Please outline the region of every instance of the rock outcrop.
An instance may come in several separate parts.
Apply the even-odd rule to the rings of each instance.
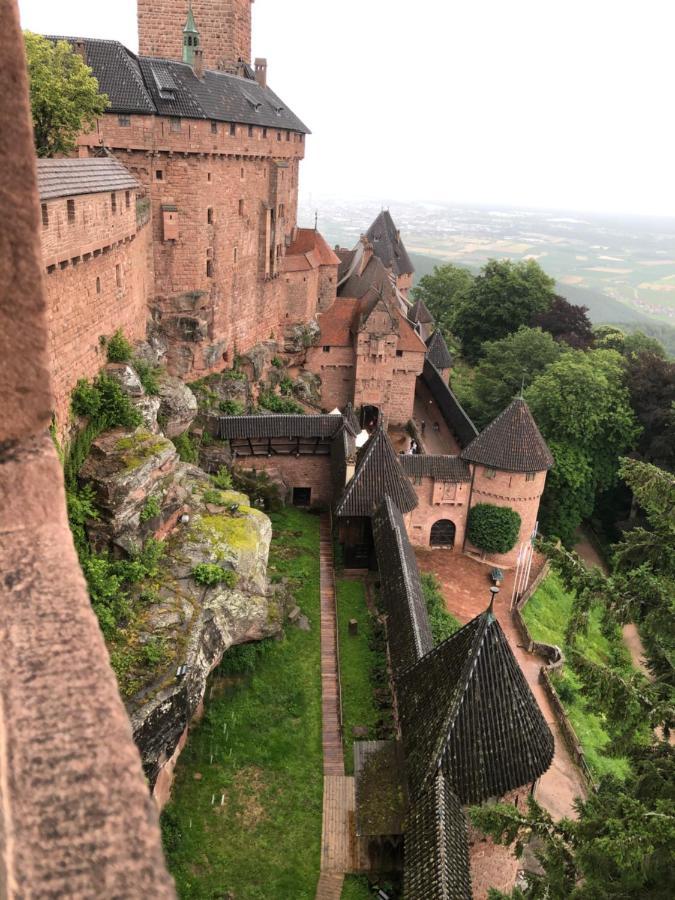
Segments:
[[[158,397],[148,395],[137,373],[131,364],[123,363],[109,363],[104,370],[107,375],[116,379],[124,391],[130,398],[133,404],[139,411],[142,417],[145,428],[152,433],[159,433],[158,414],[160,407],[160,401]]]
[[[178,378],[164,373],[158,378],[159,398],[159,407],[158,420],[164,434],[171,439],[188,430],[197,414],[197,398],[189,388]]]

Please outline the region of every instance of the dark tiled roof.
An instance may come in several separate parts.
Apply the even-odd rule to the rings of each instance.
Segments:
[[[113,158],[89,158],[85,159],[37,159],[38,189],[41,201],[62,197],[140,188],[139,183],[120,162]]]
[[[373,255],[368,262],[360,275],[356,270],[338,287],[338,293],[340,297],[361,299],[365,300],[372,297],[395,297],[394,287],[389,274],[380,259]]]
[[[406,810],[408,800],[402,747],[399,741],[354,741],[354,776],[356,792],[356,829],[359,836],[399,835],[403,833]]]
[[[427,360],[439,370],[450,368],[453,364],[453,360],[446,343],[440,330],[436,329],[426,342],[427,348]]]
[[[386,493],[404,514],[417,507],[418,501],[415,491],[399,465],[398,458],[384,429],[380,427],[372,435],[359,454],[354,475],[346,487],[336,509],[337,517],[361,516],[370,517]]]
[[[386,496],[379,505],[372,523],[374,540],[381,585],[381,597],[387,616],[387,636],[394,673],[397,677],[420,659],[434,647],[416,559],[408,537],[401,513],[390,497]]]
[[[422,379],[429,389],[449,428],[454,434],[462,447],[467,447],[474,439],[478,433],[477,429],[461,405],[445,380],[427,357],[424,364]]]
[[[396,227],[388,210],[383,210],[377,217],[368,230],[366,236],[372,245],[375,254],[387,268],[391,268],[395,275],[411,274],[415,271],[404,245],[400,237],[400,233]]]
[[[461,453],[463,459],[498,469],[515,472],[534,472],[547,470],[555,463],[552,455],[534,420],[524,399],[518,397],[478,435]]]
[[[471,479],[470,466],[458,456],[433,455],[415,454],[410,455],[406,454],[398,458],[406,474],[410,478],[430,477],[437,481],[446,482],[469,482]]]
[[[459,800],[452,792],[443,774],[440,770],[430,785],[410,806],[404,844],[404,900],[471,900],[472,895],[466,821]]]
[[[353,407],[352,403],[348,402],[343,411],[343,415],[350,428],[355,436],[359,434],[361,430],[360,424]]]
[[[410,309],[408,317],[414,324],[434,324],[434,318],[422,300],[417,300]]]
[[[137,113],[241,123],[308,133],[308,129],[294,113],[268,88],[262,88],[254,78],[237,76],[218,71],[206,70],[202,81],[196,77],[191,66],[181,62],[149,57],[137,57],[118,42],[84,38],[83,42],[87,61],[99,83],[100,90],[108,95],[110,103],[109,111],[115,113]],[[63,38],[72,43],[79,39]]]
[[[487,610],[439,645],[403,675],[398,684],[398,705],[411,795],[418,795],[430,786],[441,767],[450,786],[463,804],[476,804],[533,782],[550,767],[554,750],[553,737],[502,630],[491,610]]]
[[[277,438],[324,438],[328,440],[336,436],[344,425],[344,418],[340,415],[290,415],[272,414],[274,415],[225,416],[219,418],[218,434],[220,439]]]

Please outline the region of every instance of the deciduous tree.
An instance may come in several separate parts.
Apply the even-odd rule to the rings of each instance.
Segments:
[[[432,274],[423,276],[412,290],[411,295],[414,300],[421,300],[434,317],[437,325],[443,332],[447,340],[451,330],[452,318],[459,299],[469,289],[473,282],[473,276],[468,269],[450,263],[439,266],[435,266]]]
[[[556,340],[567,344],[576,349],[588,349],[593,345],[594,337],[591,322],[587,315],[588,307],[571,304],[563,297],[556,295],[553,300],[548,310],[535,314],[531,323],[533,327],[539,327],[553,336]]]

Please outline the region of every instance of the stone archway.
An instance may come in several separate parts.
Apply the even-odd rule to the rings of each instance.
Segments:
[[[450,549],[454,547],[456,532],[456,525],[450,520],[446,519],[442,519],[435,522],[431,527],[430,542],[430,547],[441,547]]]

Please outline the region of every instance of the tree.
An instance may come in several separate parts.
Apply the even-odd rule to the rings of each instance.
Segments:
[[[67,153],[75,147],[77,136],[83,129],[92,127],[108,106],[108,96],[99,93],[98,82],[80,56],[74,52],[67,41],[54,42],[34,33],[24,32],[30,88],[31,106],[36,150],[38,157],[51,157],[60,153]]]
[[[535,314],[531,323],[533,327],[539,327],[550,334],[557,340],[567,344],[576,349],[588,349],[593,345],[594,337],[591,321],[588,317],[588,308],[584,306],[573,305],[561,296],[556,295],[553,300],[548,310]]]
[[[529,386],[533,380],[562,355],[561,347],[550,334],[539,329],[523,326],[515,332],[497,341],[490,341],[483,345],[483,355],[473,373],[473,381],[466,385],[461,381],[452,383],[456,393],[478,427],[483,428],[499,414],[523,388]]]
[[[623,782],[611,777],[602,781],[597,791],[586,800],[577,802],[578,818],[556,821],[530,796],[526,812],[510,804],[472,808],[470,812],[472,823],[498,843],[515,846],[516,855],[521,855],[525,845],[536,837],[536,855],[543,870],[542,874],[527,873],[525,889],[516,889],[510,897],[556,900],[622,900],[634,897],[667,900],[672,896],[672,847],[675,840],[675,817],[672,810],[675,797],[675,751],[665,742],[661,742],[654,748],[636,748],[632,757],[633,773]],[[490,897],[504,897],[497,892],[491,892]]]
[[[434,266],[433,274],[423,276],[412,290],[411,295],[414,300],[421,300],[434,317],[437,325],[442,331],[446,339],[451,332],[451,324],[455,308],[459,300],[473,283],[473,276],[468,269],[450,263],[440,266]]]
[[[482,353],[482,347],[486,342],[497,340],[530,323],[534,315],[549,309],[554,297],[554,280],[547,275],[534,260],[514,262],[510,260],[489,260],[468,289],[457,298],[457,308],[452,320],[452,330],[462,341],[463,354],[469,362],[475,362]]]
[[[544,532],[568,542],[583,519],[591,515],[597,494],[610,488],[616,481],[620,455],[632,449],[640,430],[631,407],[628,392],[624,384],[624,363],[618,352],[605,350],[579,351],[569,350],[535,379],[525,396],[532,413],[554,456],[555,464],[548,478],[540,513]]]
[[[517,541],[521,524],[521,517],[516,511],[508,507],[502,507],[491,504],[479,503],[469,511],[467,535],[470,542],[481,550],[490,553],[507,553],[514,547]]]
[[[636,449],[642,458],[672,472],[675,471],[675,364],[648,351],[639,351],[628,356],[626,366],[626,381],[632,406],[643,429]]]

